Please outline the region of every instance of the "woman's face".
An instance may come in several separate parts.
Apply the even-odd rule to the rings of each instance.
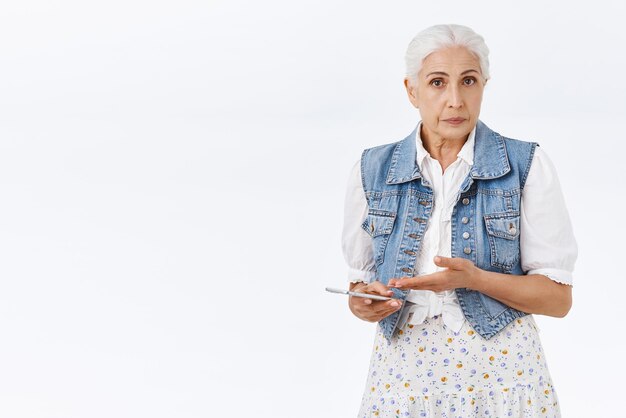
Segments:
[[[443,139],[465,141],[478,120],[484,87],[486,82],[483,78],[478,59],[464,47],[451,47],[434,52],[426,57],[418,74],[417,85],[405,79],[405,84],[410,101],[420,112],[422,120],[421,136],[428,140],[439,141]]]

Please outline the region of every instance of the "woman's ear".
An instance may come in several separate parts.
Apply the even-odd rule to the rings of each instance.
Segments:
[[[414,107],[419,109],[419,103],[417,95],[417,88],[408,78],[404,78],[404,83],[407,93],[409,100],[413,105]]]

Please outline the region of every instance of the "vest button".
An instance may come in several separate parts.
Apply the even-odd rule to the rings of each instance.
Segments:
[[[470,202],[469,198],[463,198],[462,202],[464,205],[468,205]]]
[[[467,224],[469,221],[468,217],[463,217],[461,221],[463,224]]]
[[[419,240],[420,238],[420,236],[418,234],[412,233],[407,236],[410,238]]]
[[[404,254],[405,253],[412,256],[416,255],[416,252],[414,251],[408,250],[404,250]]]
[[[464,232],[462,235],[464,239],[468,239],[470,236],[471,235],[467,232]]]
[[[402,268],[401,270],[406,273],[410,273],[413,271],[409,268],[405,267],[406,268]]]
[[[426,206],[430,203],[426,200],[421,200],[420,199],[419,204],[423,206]]]
[[[427,220],[422,218],[416,217],[412,219],[415,220],[413,221],[420,223],[425,223],[426,221]]]
[[[471,252],[471,248],[467,247],[466,246],[463,250],[464,253],[466,254],[470,254]]]

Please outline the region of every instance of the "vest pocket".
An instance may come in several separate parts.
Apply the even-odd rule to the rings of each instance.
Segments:
[[[362,227],[372,238],[373,249],[376,267],[378,266],[383,262],[385,249],[389,237],[392,231],[396,216],[395,212],[386,211],[374,209],[370,209],[366,218],[362,225]]]
[[[512,212],[496,213],[484,215],[485,222],[491,253],[491,265],[499,268],[505,271],[509,271],[519,262],[520,256],[520,250],[519,237],[520,231],[519,227],[520,223],[520,215],[518,211],[510,211]]]

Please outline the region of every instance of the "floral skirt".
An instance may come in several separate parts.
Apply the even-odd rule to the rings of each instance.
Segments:
[[[553,387],[534,318],[531,314],[515,320],[490,340],[485,340],[473,331],[466,320],[460,332],[455,333],[446,328],[440,315],[428,319],[420,325],[407,324],[388,342],[378,326],[366,385],[358,417],[443,417],[447,418],[488,417],[560,417],[557,395]]]

